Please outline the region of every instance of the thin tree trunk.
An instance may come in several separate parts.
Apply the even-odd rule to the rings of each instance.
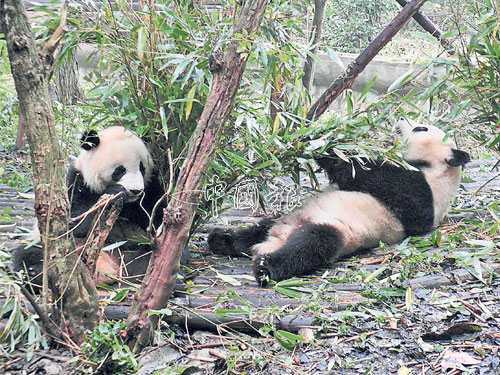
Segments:
[[[426,0],[411,0],[389,24],[360,54],[341,76],[336,79],[325,91],[321,96],[312,106],[307,114],[307,119],[312,121],[320,117],[328,108],[335,99],[347,88],[352,88],[354,81],[357,77],[380,51],[409,20],[420,8]]]
[[[323,19],[324,19],[325,9],[326,0],[315,0],[315,6],[314,11],[313,22],[311,30],[311,36],[314,36],[312,41],[313,47],[310,52],[314,55],[317,55],[318,45],[321,40]],[[312,56],[308,55],[305,62],[304,67],[304,75],[302,79],[303,85],[306,90],[310,93],[311,91],[314,78],[315,66],[315,61]]]
[[[19,105],[26,120],[26,131],[31,153],[35,193],[35,208],[48,262],[46,266],[48,270],[48,283],[52,291],[52,297],[57,307],[53,309],[63,336],[71,337],[77,344],[83,341],[85,330],[93,328],[98,320],[97,301],[97,292],[90,276],[86,269],[77,265],[79,260],[72,235],[67,235],[69,215],[69,204],[65,179],[65,160],[59,145],[54,123],[54,117],[48,91],[48,78],[54,65],[54,53],[61,38],[64,33],[61,26],[55,33],[55,38],[50,39],[40,53],[35,45],[34,36],[29,25],[24,6],[21,0],[0,0],[0,22],[4,31],[11,68],[18,96]]]
[[[452,45],[450,41],[442,38],[443,32],[421,11],[417,11],[413,16],[414,20],[426,31],[434,37],[440,42],[442,46],[449,50]],[[396,0],[403,8],[409,3],[405,0]]]
[[[69,61],[65,59],[65,61],[55,70],[55,93],[57,100],[65,106],[76,104],[81,95],[81,91],[79,86],[78,65],[76,57],[76,53],[73,53]]]
[[[130,346],[137,350],[149,342],[151,331],[158,321],[158,315],[148,316],[148,309],[163,309],[171,295],[178,270],[181,253],[188,240],[189,229],[199,203],[206,174],[212,162],[224,124],[232,109],[237,91],[247,62],[248,53],[237,52],[240,40],[236,37],[246,31],[246,38],[250,37],[259,27],[267,5],[267,0],[244,1],[240,15],[234,26],[234,37],[223,55],[210,57],[210,69],[213,73],[212,88],[196,129],[191,137],[187,155],[181,170],[177,183],[163,219],[163,230],[156,241],[157,251],[153,253],[146,276],[132,306],[128,319],[127,338]]]

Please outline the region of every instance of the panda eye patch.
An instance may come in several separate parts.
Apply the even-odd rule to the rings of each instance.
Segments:
[[[414,128],[413,128],[412,132],[419,132],[424,131],[424,132],[428,131],[428,128],[427,127],[419,126]]]
[[[112,179],[114,182],[118,181],[124,176],[126,172],[126,168],[124,166],[120,165],[121,166],[116,167],[112,175]]]
[[[146,170],[144,165],[141,161],[140,164],[140,171],[143,177],[145,174]]]

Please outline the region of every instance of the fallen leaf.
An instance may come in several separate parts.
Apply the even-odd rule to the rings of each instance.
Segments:
[[[231,276],[219,273],[217,273],[217,277],[223,281],[228,283],[233,286],[241,286],[241,282],[237,280]]]
[[[310,328],[303,328],[299,329],[298,333],[305,341],[309,343],[314,341],[314,331]]]
[[[453,360],[458,362],[464,365],[473,365],[481,363],[481,360],[478,359],[465,352],[452,351],[448,351],[444,354],[443,359],[446,360]]]
[[[397,373],[399,375],[406,375],[410,374],[412,370],[408,368],[405,366],[404,366],[400,368],[399,369]]]

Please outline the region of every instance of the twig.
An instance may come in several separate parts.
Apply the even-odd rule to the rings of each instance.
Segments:
[[[45,329],[50,336],[57,338],[62,339],[61,330],[60,328],[56,326],[46,313],[46,311],[40,307],[36,300],[33,296],[23,285],[19,285],[20,289],[22,293],[27,299],[30,303],[42,322]]]
[[[174,186],[173,181],[174,176],[173,167],[173,163],[171,153],[171,149],[169,148],[167,149],[167,153],[169,168],[169,184],[166,191],[165,192],[155,204],[152,210],[149,223],[146,232],[151,233],[153,225],[154,217],[156,216],[156,212],[163,201],[165,199],[170,195],[172,190]]]
[[[210,362],[211,363],[216,362],[216,359],[210,358],[206,358],[198,357],[191,355],[187,355],[186,358],[198,361],[206,362]]]
[[[218,351],[214,349],[210,349],[209,352],[209,354],[218,358],[222,359],[226,359],[226,356],[225,356],[221,353]]]
[[[231,344],[228,342],[218,342],[216,343],[209,343],[203,344],[191,345],[190,349],[195,349],[210,348],[224,346]]]
[[[492,181],[499,177],[500,177],[500,174],[497,175],[493,177],[488,180],[477,189],[473,195],[476,195],[480,193],[482,189]]]
[[[0,366],[0,370],[4,369],[4,368],[8,367],[13,364],[23,359],[21,357],[17,357],[19,358],[16,358],[10,361],[6,362],[1,365]]]
[[[40,52],[40,58],[45,71],[45,75],[48,82],[52,76],[57,62],[58,52],[58,48],[62,39],[67,32],[66,28],[68,11],[68,0],[63,0],[61,7],[61,15],[60,24],[52,35],[43,46]]]
[[[355,336],[346,339],[342,339],[338,341],[340,342],[338,343],[345,342],[345,343],[350,342],[358,339],[362,336],[360,335],[355,335]],[[381,332],[383,330],[380,330],[382,329],[371,332],[365,333],[366,338],[367,337]]]

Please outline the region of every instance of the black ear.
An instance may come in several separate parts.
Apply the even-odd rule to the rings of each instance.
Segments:
[[[466,152],[461,150],[453,149],[452,148],[453,157],[450,159],[446,159],[447,164],[453,167],[463,166],[468,163],[471,159],[470,160],[470,155]]]
[[[81,145],[81,147],[85,150],[89,151],[93,148],[95,148],[99,145],[100,141],[98,134],[95,130],[91,130],[83,133],[80,139]]]

